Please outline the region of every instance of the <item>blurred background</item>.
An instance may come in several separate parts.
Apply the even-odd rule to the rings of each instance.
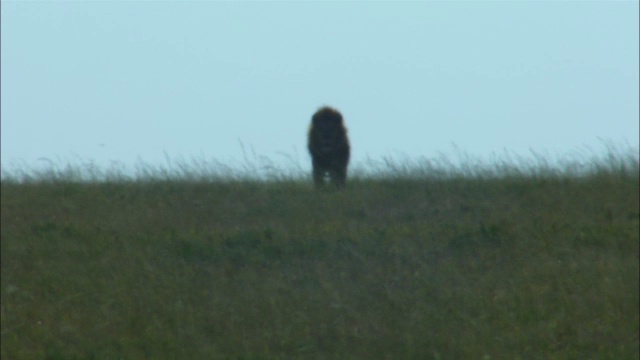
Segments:
[[[639,140],[638,2],[543,1],[511,2],[260,2],[54,1],[38,2],[2,1],[1,6],[1,167],[37,167],[62,162],[131,167],[136,163],[165,164],[172,158],[214,159],[229,164],[248,158],[264,157],[307,170],[311,166],[306,150],[306,132],[312,113],[322,105],[334,106],[343,113],[351,136],[353,163],[386,157],[425,158],[461,153],[489,159],[497,154],[541,154],[552,157],[584,151],[600,151],[613,144],[637,149]]]

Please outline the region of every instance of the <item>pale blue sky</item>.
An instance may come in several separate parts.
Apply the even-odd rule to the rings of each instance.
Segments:
[[[279,152],[290,154],[304,169],[310,166],[304,143],[310,116],[322,104],[332,105],[342,111],[351,135],[354,162],[398,154],[412,158],[437,156],[452,151],[452,143],[473,156],[485,156],[505,150],[526,155],[530,149],[540,152],[562,153],[585,147],[601,148],[601,139],[638,147],[639,131],[638,1],[556,1],[318,2],[106,1],[1,1],[1,158],[3,167],[13,163],[37,164],[39,159],[81,159],[107,165],[115,160],[129,166],[140,159],[148,164],[164,163],[166,157],[207,157],[226,162],[243,157],[240,143],[260,154],[279,161]]]

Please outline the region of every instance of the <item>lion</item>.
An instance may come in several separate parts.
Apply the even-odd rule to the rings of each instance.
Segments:
[[[344,125],[343,118],[340,112],[333,108],[325,106],[321,108],[313,115],[311,124],[308,133],[308,150],[312,158],[313,174],[313,180],[316,188],[320,188],[325,185],[327,176],[332,184],[339,188],[345,187],[347,176],[347,168],[350,156],[350,146],[347,134],[347,130]]]

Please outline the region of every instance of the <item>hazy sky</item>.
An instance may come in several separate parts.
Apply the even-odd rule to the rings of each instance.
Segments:
[[[530,1],[318,2],[110,1],[1,1],[1,166],[14,163],[37,164],[40,158],[94,161],[98,163],[164,163],[166,157],[204,157],[227,161],[243,158],[241,145],[278,161],[282,152],[290,155],[305,168],[310,167],[305,138],[311,115],[320,105],[332,105],[343,112],[351,136],[353,161],[399,154],[413,158],[451,152],[453,144],[472,155],[485,156],[505,150],[526,154],[529,149],[562,153],[585,147],[600,148],[603,140],[639,146],[639,1]]]

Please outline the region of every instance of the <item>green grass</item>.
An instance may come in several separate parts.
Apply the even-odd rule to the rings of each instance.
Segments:
[[[76,169],[3,179],[1,191],[1,355],[3,359],[522,359],[637,359],[639,355],[639,187],[637,154],[631,153],[558,169],[539,164],[523,169],[503,163],[489,167],[434,168],[432,163],[391,165],[376,175],[356,176],[344,191],[314,191],[308,179],[287,175],[279,179],[217,178],[204,171],[195,175],[162,172],[136,178],[118,177],[92,181],[78,180]]]

